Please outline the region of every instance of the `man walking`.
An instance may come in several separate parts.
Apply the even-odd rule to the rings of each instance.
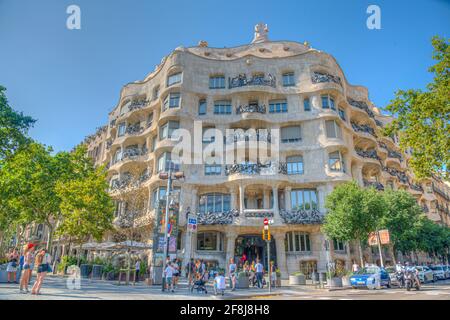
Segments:
[[[229,271],[230,287],[233,289],[230,291],[234,291],[235,290],[236,280],[236,272],[237,267],[235,263],[233,258],[230,258],[230,262],[228,270]]]
[[[264,270],[263,266],[260,261],[261,260],[257,259],[257,262],[255,266],[256,272],[256,276],[258,288],[263,288],[263,274]]]

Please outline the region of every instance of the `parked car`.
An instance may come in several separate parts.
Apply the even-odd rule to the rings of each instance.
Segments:
[[[443,265],[444,270],[446,277],[446,279],[449,279],[450,277],[450,266],[448,265]]]
[[[400,284],[398,280],[397,275],[396,268],[394,267],[388,267],[385,269],[389,276],[390,277],[391,285],[400,286]]]
[[[429,268],[433,271],[433,275],[434,273],[436,279],[440,280],[444,280],[446,277],[445,272],[443,266],[439,265],[435,265],[437,266],[432,266]]]
[[[391,284],[391,280],[389,275],[387,271],[383,268],[376,266],[370,266],[361,269],[353,274],[350,278],[350,283],[353,288],[361,287],[365,287],[374,289],[383,286],[390,288]]]
[[[418,276],[421,283],[434,282],[436,281],[436,278],[432,270],[426,266],[415,266],[415,268],[419,271],[419,275]]]

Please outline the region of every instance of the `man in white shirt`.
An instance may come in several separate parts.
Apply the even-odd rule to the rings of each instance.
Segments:
[[[262,288],[263,286],[263,274],[264,270],[263,266],[258,258],[256,265],[255,266],[256,276],[258,288]]]
[[[169,289],[169,285],[171,288],[171,292],[174,292],[173,281],[172,281],[174,269],[171,264],[170,261],[169,263],[164,271],[164,273],[166,281],[166,287],[168,291]]]

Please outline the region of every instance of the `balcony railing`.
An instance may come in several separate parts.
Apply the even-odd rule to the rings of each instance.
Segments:
[[[393,168],[386,167],[382,166],[383,171],[387,172],[388,173],[392,176],[394,176],[398,178],[400,182],[404,183],[405,184],[409,184],[409,182],[408,178],[405,173]]]
[[[144,155],[148,154],[148,149],[144,147],[145,148],[129,148],[124,150],[121,160],[129,159],[130,158],[135,158]]]
[[[250,105],[240,106],[239,105],[236,109],[236,114],[249,113],[259,113],[264,114],[266,113],[266,109],[265,105],[261,105],[251,104]]]
[[[362,101],[357,101],[351,98],[348,98],[347,100],[349,104],[353,106],[366,112],[371,118],[375,118],[375,116],[373,112],[371,111],[366,102]]]
[[[245,74],[241,74],[236,77],[228,79],[228,85],[229,89],[246,86],[265,86],[276,87],[276,78],[270,74],[269,74],[267,78],[266,78],[262,76],[255,76],[247,79],[247,77]]]
[[[282,209],[279,214],[286,224],[321,224],[323,221],[323,214],[321,214],[319,210],[315,209],[309,210],[297,209],[293,209],[289,211]]]
[[[402,161],[402,157],[400,153],[390,149],[386,149],[388,150],[388,157],[392,158],[396,158],[400,161]]]
[[[352,128],[357,132],[362,132],[367,133],[375,137],[376,138],[377,136],[373,128],[368,125],[360,125],[354,122],[351,122]]]
[[[417,191],[422,192],[424,191],[421,185],[410,183],[409,185],[411,189]]]
[[[144,128],[140,126],[140,123],[137,123],[133,125],[130,125],[126,128],[126,132],[124,132],[128,135],[136,135],[142,133],[144,130]]]
[[[239,210],[235,209],[234,210],[230,210],[225,212],[202,212],[197,214],[198,222],[198,224],[205,225],[219,225],[230,224],[233,222],[233,218],[239,216]]]
[[[129,111],[134,111],[132,110],[140,109],[148,105],[148,104],[152,101],[144,99],[142,100],[137,100],[132,102],[129,107]]]
[[[340,77],[332,75],[325,73],[317,72],[313,72],[312,76],[311,74],[311,79],[312,83],[316,83],[333,82],[342,86]]]
[[[244,216],[248,218],[269,218],[274,217],[274,211],[271,209],[244,209]]]
[[[365,151],[360,149],[355,149],[355,152],[361,157],[365,158],[369,158],[373,159],[380,160],[380,159],[377,154],[376,150],[369,150]]]
[[[283,174],[287,174],[287,166],[285,163],[281,163],[277,164],[273,162],[269,162],[265,164],[257,163],[253,163],[248,162],[240,164],[225,165],[225,174],[228,175],[238,174],[249,175],[268,175]]]
[[[241,141],[260,141],[271,142],[271,134],[265,129],[261,130],[256,130],[253,132],[247,132],[246,130],[240,131],[236,131],[232,134],[224,137],[224,143],[226,144],[235,143]]]
[[[111,191],[122,190],[127,187],[131,186],[132,180],[130,176],[125,175],[122,179],[113,181],[110,188]],[[132,184],[136,187],[148,180],[151,176],[151,172],[145,172],[137,179]]]
[[[373,181],[369,181],[364,179],[363,182],[364,186],[367,187],[373,187],[377,190],[382,191],[384,190],[384,185],[379,182]]]

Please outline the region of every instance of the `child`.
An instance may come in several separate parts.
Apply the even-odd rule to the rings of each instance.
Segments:
[[[224,293],[226,286],[225,282],[225,278],[222,273],[217,273],[215,274],[214,283],[214,292],[216,296],[217,294],[218,293],[216,292],[221,291],[221,294],[224,295]]]

